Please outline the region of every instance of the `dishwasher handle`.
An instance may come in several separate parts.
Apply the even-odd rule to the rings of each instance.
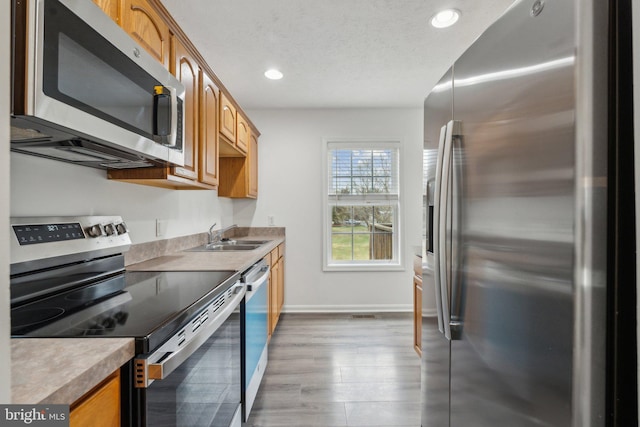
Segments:
[[[146,388],[155,380],[162,380],[166,378],[185,361],[199,349],[201,345],[208,340],[237,308],[245,294],[246,290],[244,284],[238,282],[225,292],[232,295],[231,299],[226,300],[222,309],[217,311],[215,317],[202,326],[198,333],[192,336],[187,343],[175,350],[171,348],[164,349],[165,344],[155,352],[146,357],[135,359],[135,384],[136,388]],[[175,346],[170,340],[166,345]]]
[[[243,275],[241,280],[246,284],[247,292],[254,292],[263,284],[267,282],[270,273],[270,269],[269,265],[265,260],[261,260],[252,267],[246,272]]]

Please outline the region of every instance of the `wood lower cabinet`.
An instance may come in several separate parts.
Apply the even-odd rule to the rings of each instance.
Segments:
[[[150,54],[167,68],[169,68],[170,60],[170,32],[169,27],[147,0],[122,0],[122,6],[120,26]]]
[[[117,370],[101,383],[76,402],[70,406],[69,423],[70,427],[119,427],[121,423],[120,410],[121,412],[120,377],[120,372]]]
[[[420,357],[422,353],[421,343],[422,331],[422,279],[417,276],[413,276],[413,289],[414,311],[414,328],[413,334],[414,340],[413,345],[415,350]]]
[[[422,258],[416,256],[414,259],[413,293],[413,308],[414,312],[413,331],[413,345],[416,352],[420,357],[422,353],[421,343],[422,337],[422,295],[423,291],[422,268]]]
[[[268,335],[269,339],[275,330],[283,307],[284,301],[284,242],[272,251],[270,255],[271,265],[271,269],[268,286],[269,286],[268,295]]]

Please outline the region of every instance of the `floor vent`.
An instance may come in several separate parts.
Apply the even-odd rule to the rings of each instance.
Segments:
[[[376,319],[376,315],[372,314],[353,314],[351,315],[352,319]]]

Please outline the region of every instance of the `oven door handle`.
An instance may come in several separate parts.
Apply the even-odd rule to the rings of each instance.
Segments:
[[[233,291],[233,298],[227,301],[223,309],[219,311],[215,317],[200,329],[199,333],[194,336],[182,347],[179,350],[170,352],[166,351],[161,348],[157,351],[144,358],[135,359],[136,380],[135,382],[136,388],[146,388],[155,380],[161,380],[166,378],[185,361],[198,350],[203,343],[207,341],[235,310],[240,303],[246,292],[245,287],[241,282],[231,287]],[[158,362],[148,362],[154,360]]]

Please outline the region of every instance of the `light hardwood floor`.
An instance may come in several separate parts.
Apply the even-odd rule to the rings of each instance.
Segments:
[[[269,345],[269,363],[246,427],[313,427],[363,426],[370,427],[393,426],[420,427],[420,360],[412,347],[412,315],[408,313],[376,313],[373,318],[369,315],[329,314],[282,314],[276,332]]]

